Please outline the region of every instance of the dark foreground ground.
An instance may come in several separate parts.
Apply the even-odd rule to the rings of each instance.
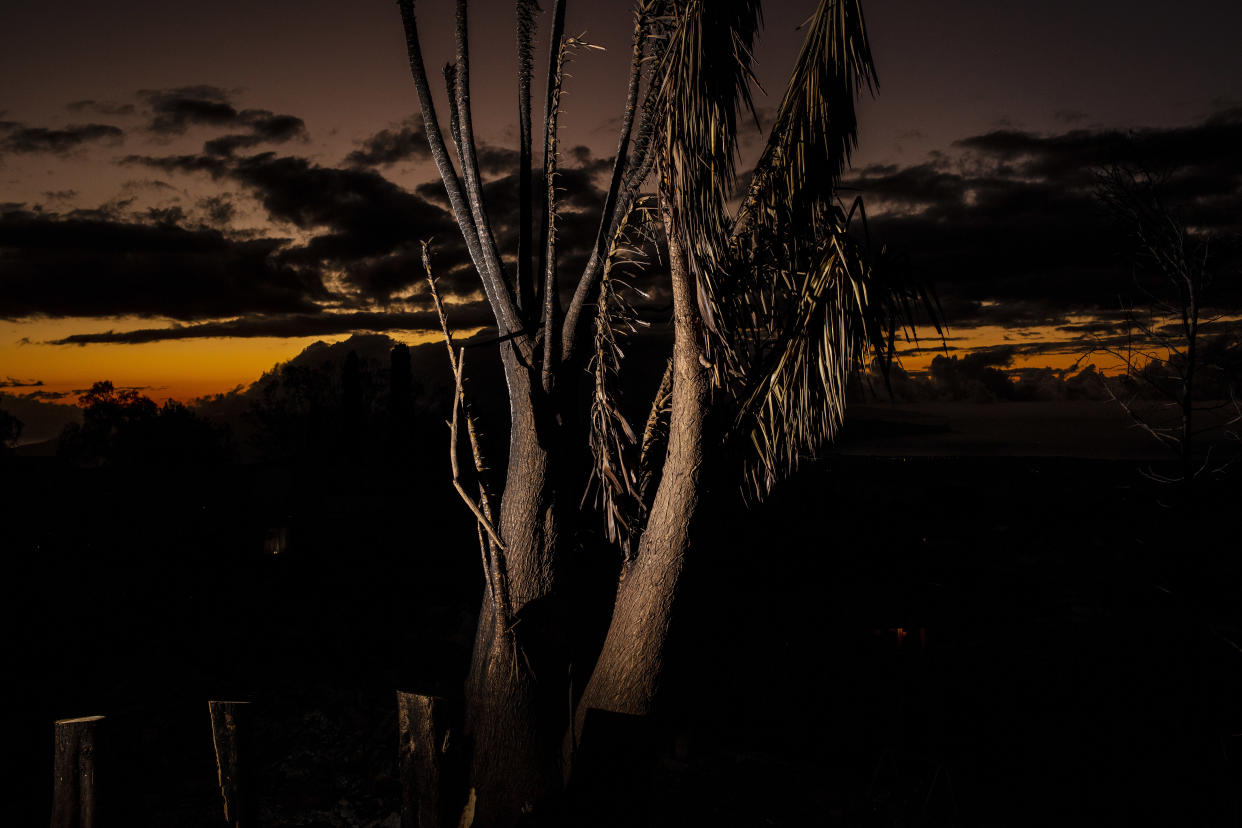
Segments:
[[[651,825],[782,826],[1242,825],[1242,669],[1237,486],[1219,488],[1193,517],[1162,507],[1132,462],[1047,458],[888,458],[839,455],[800,475],[759,510],[722,514],[692,561],[671,660],[668,699],[657,724],[659,753],[642,800]],[[26,458],[2,473],[8,685],[16,689],[5,740],[18,796],[6,825],[47,824],[53,719],[103,713],[112,727],[108,790],[126,825],[192,826],[220,824],[206,699],[245,698],[256,702],[258,772],[263,825],[398,826],[394,688],[453,692],[467,656],[477,586],[469,520],[442,480],[421,491],[407,474],[352,468],[230,467],[208,475],[64,470],[46,458]],[[264,542],[283,526],[289,545],[273,556]]]

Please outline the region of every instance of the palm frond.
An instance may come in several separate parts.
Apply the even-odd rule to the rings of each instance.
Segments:
[[[748,295],[753,315],[750,327],[733,329],[734,353],[741,357],[744,370],[733,386],[739,403],[734,429],[748,441],[743,470],[751,493],[762,496],[778,480],[794,472],[803,456],[813,455],[836,436],[844,418],[847,383],[852,372],[876,361],[885,369],[892,358],[894,338],[901,332],[913,337],[912,320],[920,307],[935,309],[934,298],[911,278],[900,259],[885,248],[872,252],[866,240],[851,233],[850,216],[839,207],[818,239],[778,246],[783,258],[748,259],[744,265],[760,276],[760,283]],[[773,266],[772,261],[788,261],[804,266]]]
[[[679,231],[688,266],[696,282],[704,324],[711,330],[716,329],[715,306],[709,299],[721,291],[715,281],[727,258],[732,224],[728,203],[735,188],[739,113],[754,110],[749,90],[753,78],[751,49],[761,22],[761,4],[756,0],[684,0],[674,6],[676,25],[670,34],[659,77],[661,123],[660,172],[670,197],[672,224]]]
[[[601,276],[596,312],[595,352],[589,365],[594,383],[591,406],[589,443],[594,462],[583,501],[594,491],[596,506],[603,518],[606,537],[621,548],[624,557],[628,561],[635,551],[633,542],[639,533],[644,514],[639,475],[642,458],[634,452],[639,440],[621,410],[616,381],[624,356],[623,341],[643,324],[626,296],[633,289],[617,276],[619,265],[642,268],[645,261],[644,244],[650,241],[655,221],[654,199],[644,199],[633,204],[622,218],[612,242]]]
[[[729,390],[737,403],[736,432],[748,441],[744,472],[754,494],[762,495],[779,479],[795,470],[801,457],[813,455],[837,434],[844,416],[846,386],[851,373],[876,358],[884,367],[892,357],[892,343],[899,330],[913,337],[912,320],[922,307],[937,324],[934,296],[914,282],[888,249],[872,250],[860,199],[847,212],[839,201],[838,184],[856,142],[855,100],[864,88],[874,91],[876,76],[859,0],[821,0],[807,27],[807,35],[768,140],[731,229],[728,257],[715,279],[701,281],[701,303],[710,307],[717,322],[709,338],[716,384]]]
[[[857,120],[855,101],[864,88],[874,94],[878,84],[860,0],[821,0],[808,25],[808,31],[763,153],[756,165],[746,197],[735,221],[735,235],[757,231],[788,218],[815,221],[835,205],[839,180],[857,143]]]
[[[671,406],[673,371],[673,360],[669,357],[659,386],[652,403],[640,445],[638,468],[638,493],[639,507],[644,513],[649,510],[658,480],[660,465],[657,461],[657,455],[660,449],[667,444]]]

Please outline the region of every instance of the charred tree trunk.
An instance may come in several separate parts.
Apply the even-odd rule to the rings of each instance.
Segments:
[[[104,716],[90,716],[55,721],[54,787],[51,828],[89,828],[98,824],[96,760],[97,733]]]
[[[398,744],[399,768],[402,785],[401,828],[452,828],[457,825],[462,803],[457,801],[460,791],[453,783],[461,781],[456,779],[450,755],[456,735],[451,728],[447,701],[438,697],[398,691]]]
[[[213,700],[208,702],[217,769],[217,776],[222,802],[225,823],[232,828],[246,828],[253,825],[255,819],[254,792],[250,777],[250,704],[243,701],[223,701]]]
[[[700,500],[700,479],[704,457],[704,427],[709,387],[705,366],[702,325],[693,278],[689,273],[676,222],[662,194],[662,207],[667,235],[674,310],[673,379],[668,444],[663,473],[634,563],[622,571],[612,619],[601,653],[578,708],[576,719],[579,729],[588,708],[640,715],[651,710],[661,672],[663,652],[690,538],[691,524]]]

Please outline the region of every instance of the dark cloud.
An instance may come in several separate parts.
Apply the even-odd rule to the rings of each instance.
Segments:
[[[362,141],[359,149],[352,152],[345,159],[346,165],[359,166],[385,166],[408,160],[429,158],[429,151],[426,137],[421,128],[417,126],[416,119],[412,117],[393,129],[382,130]]]
[[[186,215],[184,209],[178,205],[164,207],[149,207],[142,214],[148,223],[161,227],[176,227],[186,221]]]
[[[123,182],[122,188],[127,191],[133,191],[149,189],[158,191],[177,190],[172,185],[164,181],[157,179],[134,179]]]
[[[1106,400],[1109,396],[1095,365],[1060,370],[1049,368],[1011,368],[1015,350],[1003,346],[979,350],[964,356],[936,356],[925,375],[912,376],[897,366],[892,366],[888,382],[876,379],[864,391],[864,398],[893,399],[907,401],[967,401],[980,403],[1085,400]]]
[[[518,169],[520,162],[520,156],[517,150],[508,148],[483,145],[478,150],[476,155],[481,172],[486,175],[507,175],[515,173]]]
[[[138,94],[151,109],[151,119],[147,128],[151,131],[163,135],[183,134],[191,125],[228,126],[236,123],[239,113],[230,102],[230,94],[225,90],[215,86],[199,85],[157,90],[140,90]]]
[[[127,103],[123,104],[110,101],[100,101],[87,99],[70,102],[66,105],[66,109],[72,112],[92,112],[98,114],[112,116],[120,116],[131,115],[136,111],[134,105]]]
[[[218,226],[227,226],[235,214],[235,207],[228,192],[200,199],[197,206],[204,212],[209,223]]]
[[[296,139],[307,140],[305,122],[297,116],[276,113],[265,109],[237,109],[229,92],[214,86],[192,86],[161,90],[141,90],[139,94],[149,106],[151,115],[147,128],[159,136],[183,135],[191,126],[227,128],[243,131],[208,140],[204,146],[204,154],[211,156],[230,156],[238,150],[252,148],[264,143],[284,143]]]
[[[450,203],[441,180],[436,179],[417,185],[414,190],[415,194],[427,201],[438,205],[449,210]]]
[[[1096,197],[1096,170],[1109,163],[1138,163],[1165,172],[1169,201],[1196,230],[1224,237],[1238,232],[1242,210],[1242,109],[1225,110],[1192,126],[1124,132],[1076,129],[1052,136],[1004,129],[957,141],[955,154],[932,156],[928,162],[911,166],[872,166],[853,173],[843,183],[861,193],[874,214],[870,226],[873,237],[908,252],[916,271],[934,282],[950,325],[1069,326],[1073,315],[1111,318],[1125,297],[1133,295],[1132,241]],[[1238,294],[1217,291],[1214,298],[1225,309],[1238,306]]]
[[[161,170],[165,172],[194,173],[206,173],[217,179],[226,176],[230,168],[230,162],[225,156],[186,154],[173,156],[150,156],[132,155],[122,158],[119,163],[126,165],[141,165]]]
[[[129,157],[126,162],[172,171],[205,173],[217,179],[235,181],[254,195],[272,219],[313,234],[307,244],[284,251],[284,260],[305,268],[325,268],[342,271],[348,281],[368,299],[385,299],[406,290],[424,278],[417,251],[421,240],[435,239],[447,290],[455,293],[467,259],[460,233],[447,211],[389,181],[374,170],[358,167],[341,169],[317,165],[304,158],[266,153],[238,158],[207,156]],[[462,290],[472,290],[476,286],[461,284]]]
[[[279,256],[284,239],[233,240],[214,229],[180,227],[167,214],[162,224],[134,220],[16,212],[0,216],[0,307],[5,318],[29,316],[105,316],[129,314],[191,320],[229,316],[246,313],[311,311],[330,296],[316,272],[291,266]]]
[[[1000,130],[960,140],[957,146],[1012,165],[1018,176],[1052,179],[1069,186],[1094,183],[1094,169],[1107,164],[1135,163],[1156,171],[1170,171],[1171,196],[1193,199],[1206,194],[1236,193],[1242,182],[1242,106],[1218,111],[1201,123],[1189,126],[1160,129],[1151,128],[1130,131],[1081,129],[1050,136],[1012,130]]]
[[[341,168],[318,165],[303,157],[272,153],[238,156],[210,152],[198,155],[128,156],[123,163],[188,174],[205,174],[218,181],[235,183],[254,197],[272,219],[310,235],[305,243],[283,249],[279,260],[296,268],[340,274],[357,293],[350,305],[420,295],[424,277],[419,244],[426,239],[434,243],[434,268],[447,294],[465,294],[478,290],[478,281],[438,181],[422,184],[412,194],[363,163]],[[595,159],[581,146],[566,153],[568,164],[558,172],[558,236],[562,242],[561,266],[571,272],[581,270],[593,242],[604,194],[598,182],[611,163],[608,159]],[[490,171],[483,195],[500,249],[509,256],[516,249],[518,205],[517,154],[485,147],[480,164]],[[231,209],[219,202],[208,213],[211,224],[222,225]],[[535,175],[535,192],[542,192],[542,176]],[[566,289],[572,289],[573,278],[565,279]]]
[[[1111,335],[1118,333],[1124,328],[1124,321],[1094,320],[1089,322],[1074,324],[1069,324],[1057,326],[1057,330],[1064,333],[1086,336]]]
[[[355,332],[377,332],[439,329],[438,317],[431,311],[401,312],[371,311],[348,313],[322,313],[245,317],[229,321],[119,332],[108,332],[76,334],[47,343],[58,345],[81,345],[101,343],[124,344],[141,344],[160,341],[222,337],[292,337],[323,336]],[[456,327],[487,326],[493,321],[490,310],[481,302],[465,307],[455,306],[450,309],[451,322]]]
[[[11,377],[0,378],[0,388],[38,387],[45,385],[41,380],[18,379]]]
[[[231,134],[207,141],[204,145],[204,152],[213,155],[231,156],[237,149],[251,148],[264,143],[284,143],[297,139],[304,141],[308,138],[304,122],[296,116],[276,114],[267,110],[245,110],[238,114],[237,124],[249,127],[250,132],[242,134]]]
[[[107,141],[118,144],[124,137],[124,131],[114,125],[90,123],[88,124],[72,125],[57,129],[10,124],[5,136],[0,141],[0,153],[26,154],[41,153],[63,155],[89,142]]]

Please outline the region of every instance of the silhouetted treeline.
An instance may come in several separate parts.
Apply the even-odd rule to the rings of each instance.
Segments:
[[[323,360],[291,360],[266,373],[249,392],[250,400],[241,417],[249,432],[248,445],[261,460],[286,460],[370,462],[375,461],[409,461],[412,457],[420,421],[416,403],[422,388],[414,381],[408,345],[397,343],[386,349],[387,361],[351,348],[337,359],[339,346],[326,346]]]
[[[0,409],[0,454],[8,453],[21,435],[24,425],[22,421],[7,411]]]
[[[1228,400],[1237,397],[1242,379],[1242,343],[1236,335],[1226,333],[1199,339],[1191,398],[1198,401]],[[1143,399],[1163,402],[1176,396],[1187,373],[1185,369],[1186,354],[1172,354],[1168,360],[1150,360],[1131,373],[1111,380],[1116,384],[1118,396],[1136,396]]]
[[[887,387],[884,379],[872,375],[863,393],[864,397],[905,402],[953,401],[985,402],[1014,402],[1104,400],[1109,398],[1101,375],[1093,364],[1080,369],[1012,368],[1013,352],[1010,348],[986,351],[978,351],[962,356],[937,355],[932,361],[925,376],[913,376],[897,365],[890,366]]]
[[[262,462],[407,464],[420,453],[419,443],[428,423],[441,421],[448,391],[437,387],[431,395],[416,381],[409,347],[383,336],[357,336],[335,346],[317,342],[294,359],[276,366],[248,388],[197,400],[187,406],[172,400],[160,405],[134,389],[118,389],[109,381],[100,381],[78,399],[83,421],[65,426],[57,442],[57,455],[77,466],[209,465],[230,462]],[[4,451],[20,435],[20,421],[0,410],[0,436]]]
[[[227,428],[204,419],[179,402],[170,399],[161,406],[135,390],[117,390],[110,381],[100,381],[78,399],[83,411],[83,424],[69,424],[59,438],[58,455],[81,466],[210,465],[226,462],[231,457],[231,439]]]

